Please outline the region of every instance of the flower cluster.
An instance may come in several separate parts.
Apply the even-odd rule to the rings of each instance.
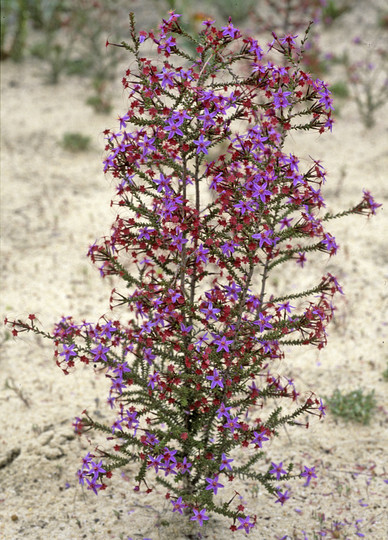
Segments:
[[[226,484],[238,477],[259,481],[282,505],[290,496],[289,490],[281,491],[280,482],[299,476],[309,481],[317,476],[313,467],[294,474],[292,464],[260,464],[267,446],[281,425],[295,425],[298,417],[307,413],[324,416],[324,405],[313,393],[300,397],[292,380],[273,373],[273,362],[282,359],[284,346],[312,345],[322,349],[326,342],[326,328],[333,315],[332,296],[343,291],[333,275],[323,275],[314,288],[276,296],[268,292],[268,275],[278,265],[299,264],[302,268],[313,251],[333,256],[338,248],[335,238],[324,227],[325,222],[338,216],[319,214],[325,205],[321,191],[326,172],[317,160],[304,171],[297,156],[283,151],[286,135],[292,130],[331,130],[332,99],[326,84],[300,69],[300,49],[294,36],[275,37],[265,53],[255,38],[243,36],[232,23],[218,29],[212,21],[205,21],[200,36],[188,36],[179,25],[179,16],[173,12],[161,25],[159,34],[136,31],[131,15],[132,45],[122,44],[135,58],[137,69],[127,70],[122,82],[128,93],[128,109],[119,119],[119,129],[105,131],[107,156],[103,168],[116,179],[118,213],[110,235],[89,248],[89,256],[99,267],[102,276],[113,275],[125,285],[112,290],[110,309],[122,308],[116,319],[77,324],[68,316],[57,323],[52,334],[44,334],[30,317],[30,322],[9,321],[14,331],[31,330],[54,339],[57,364],[68,374],[77,361],[102,367],[110,381],[108,401],[116,416],[110,425],[99,424],[86,413],[73,424],[77,433],[95,428],[115,442],[111,452],[101,451],[101,462],[88,453],[78,474],[81,483],[98,494],[115,469],[135,460],[139,465],[135,489],[150,492],[146,479],[150,472],[167,491],[174,512],[183,513],[201,525],[208,519],[207,512],[216,512],[232,519],[231,530],[251,531],[257,517],[247,515],[242,504],[216,502]],[[374,213],[377,205],[367,191],[361,204],[343,213]],[[295,407],[284,412],[277,406],[267,414],[262,404],[281,399]],[[143,43],[155,43],[159,61],[153,61],[142,54]],[[193,56],[178,46],[179,39],[191,39],[197,52]],[[242,463],[231,457],[237,449]],[[282,65],[273,61],[277,54],[283,61]]]

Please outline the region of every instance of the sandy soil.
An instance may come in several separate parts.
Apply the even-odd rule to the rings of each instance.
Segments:
[[[63,315],[94,321],[107,312],[112,281],[102,281],[85,256],[89,244],[108,232],[114,217],[110,204],[113,188],[110,179],[102,175],[103,129],[115,126],[115,116],[125,110],[125,100],[118,80],[113,115],[97,117],[84,101],[87,90],[85,79],[63,79],[57,87],[43,85],[40,63],[30,61],[22,65],[2,64],[2,175],[1,216],[2,222],[1,317],[24,318],[34,312],[47,330]],[[272,443],[268,454],[273,461],[294,459],[297,464],[303,461],[316,466],[319,478],[306,489],[301,481],[292,483],[293,499],[281,508],[253,485],[240,482],[236,487],[250,512],[258,515],[258,526],[249,537],[262,540],[283,538],[318,538],[318,530],[328,529],[326,538],[365,538],[379,540],[388,538],[387,484],[388,480],[388,382],[381,376],[387,365],[387,284],[388,276],[387,219],[384,207],[375,218],[352,217],[331,224],[330,230],[342,247],[339,256],[309,264],[308,271],[318,279],[327,270],[338,276],[347,296],[339,302],[336,318],[330,329],[329,343],[325,351],[288,352],[281,372],[293,376],[300,389],[314,389],[318,395],[329,396],[337,386],[343,391],[361,388],[368,392],[374,389],[378,407],[369,426],[345,423],[329,414],[324,422],[314,422],[310,429],[288,430]],[[31,539],[132,539],[186,538],[181,524],[173,520],[169,527],[162,524],[163,517],[173,518],[159,488],[142,497],[133,492],[131,467],[117,475],[111,488],[97,496],[79,487],[75,475],[81,459],[98,441],[75,437],[71,422],[84,409],[103,418],[110,414],[105,405],[108,382],[79,366],[75,374],[66,378],[53,362],[51,344],[27,335],[13,341],[2,327],[0,373],[0,537],[8,540]],[[353,103],[344,104],[332,134],[299,136],[292,140],[293,151],[306,160],[309,155],[322,160],[328,172],[326,195],[329,209],[345,208],[360,199],[363,186],[371,190],[378,201],[387,203],[388,138],[387,107],[382,110],[375,128],[367,131],[360,122]],[[68,154],[59,144],[64,133],[76,131],[92,137],[92,147],[87,153]],[[364,21],[364,12],[358,10],[325,35],[326,42],[340,44],[344,26],[349,32]],[[217,518],[201,533],[203,538],[219,539],[231,537],[227,522]],[[298,271],[281,279],[288,288],[298,286]],[[246,536],[239,531],[234,537],[238,539]]]

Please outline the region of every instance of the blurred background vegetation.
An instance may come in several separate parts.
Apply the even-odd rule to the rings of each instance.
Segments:
[[[119,43],[128,39],[128,12],[134,11],[138,29],[156,29],[158,23],[171,9],[184,15],[180,22],[187,31],[198,32],[204,19],[213,18],[220,25],[226,24],[230,16],[235,26],[252,34],[262,43],[272,39],[271,33],[303,35],[310,21],[314,21],[304,55],[304,68],[319,77],[326,75],[334,68],[338,74],[334,81],[333,92],[338,100],[353,99],[357,105],[361,119],[366,127],[373,127],[377,110],[388,100],[388,47],[387,43],[388,7],[384,1],[374,0],[368,4],[368,9],[374,10],[376,34],[381,33],[382,38],[377,38],[373,52],[368,48],[365,61],[355,61],[345,47],[343,54],[335,56],[322,50],[320,36],[362,0],[196,0],[70,0],[1,0],[1,34],[0,57],[2,61],[22,62],[32,58],[41,62],[41,73],[46,83],[57,84],[62,76],[74,76],[87,77],[90,82],[90,94],[86,101],[98,113],[109,113],[111,108],[110,85],[118,76],[117,69],[122,51],[115,47],[105,48],[106,41]],[[349,39],[350,51],[354,49],[350,36],[344,36],[344,46]]]

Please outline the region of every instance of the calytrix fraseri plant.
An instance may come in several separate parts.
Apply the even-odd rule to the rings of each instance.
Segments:
[[[180,15],[173,13],[159,26],[159,33],[136,32],[132,14],[130,18],[131,44],[121,43],[134,60],[121,82],[128,93],[128,109],[119,119],[119,129],[105,132],[107,156],[103,168],[116,179],[118,213],[110,236],[91,246],[88,254],[103,276],[116,276],[117,282],[109,303],[117,318],[102,317],[98,323],[75,323],[71,317],[63,317],[50,335],[38,328],[33,314],[28,321],[8,321],[14,333],[29,330],[54,340],[56,362],[67,375],[78,361],[104,369],[111,383],[108,401],[116,416],[110,425],[97,422],[86,413],[73,424],[78,434],[94,429],[106,433],[110,446],[87,454],[78,473],[80,483],[96,493],[108,486],[114,470],[134,462],[139,464],[134,490],[151,492],[150,481],[164,485],[173,512],[179,512],[202,525],[212,512],[231,518],[231,529],[249,532],[257,518],[247,513],[237,497],[227,500],[221,493],[236,477],[258,481],[282,504],[291,496],[281,483],[300,476],[307,485],[316,475],[313,467],[294,472],[292,463],[265,463],[266,449],[282,425],[307,425],[298,419],[309,414],[323,417],[325,407],[315,395],[300,396],[292,380],[273,373],[274,362],[284,358],[283,347],[311,345],[321,349],[326,343],[326,328],[333,316],[333,295],[343,292],[333,274],[318,277],[318,284],[308,290],[276,296],[269,290],[271,272],[280,265],[303,265],[313,251],[332,256],[338,251],[335,238],[324,228],[327,221],[350,213],[373,214],[378,206],[367,191],[359,204],[340,214],[319,214],[325,205],[321,191],[326,172],[317,160],[303,171],[296,156],[284,151],[285,138],[293,130],[331,130],[332,100],[327,86],[299,68],[303,42],[290,35],[275,37],[265,52],[254,38],[244,36],[231,23],[218,29],[211,20],[203,22],[203,30],[196,38],[185,33],[178,24]],[[142,49],[155,43],[157,58],[149,59]],[[197,49],[194,57],[182,46],[190,39]],[[286,413],[279,402],[287,404]]]

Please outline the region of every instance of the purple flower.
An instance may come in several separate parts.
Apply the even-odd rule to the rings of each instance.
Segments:
[[[162,470],[165,472],[165,476],[167,476],[170,474],[178,475],[177,474],[179,473],[175,470],[176,466],[176,463],[172,462],[162,466]]]
[[[218,488],[221,488],[225,486],[218,482],[219,478],[218,475],[215,475],[214,478],[206,478],[206,482],[207,481],[209,485],[204,489],[209,490],[213,490],[214,493],[217,494]]]
[[[122,428],[121,423],[124,421],[121,419],[116,419],[112,425],[111,427],[112,431],[112,433],[115,433],[116,430],[118,430],[122,431]]]
[[[326,407],[323,403],[322,399],[320,399],[320,404],[318,408],[318,409],[320,412],[322,417],[326,415]]]
[[[148,227],[140,229],[139,233],[138,240],[144,239],[149,240],[150,238],[150,237],[149,233],[154,232],[155,232],[155,229],[149,228]]]
[[[181,514],[183,514],[182,509],[187,508],[187,505],[183,503],[182,498],[183,497],[179,497],[176,501],[171,500],[171,502],[173,506],[173,512],[179,511],[178,512]]]
[[[81,485],[84,486],[84,481],[87,476],[88,473],[89,472],[81,469],[80,468],[77,472],[78,480]]]
[[[228,25],[229,26],[221,27],[222,33],[224,37],[229,37],[232,39],[236,38],[240,36],[240,32],[237,28],[236,29],[230,21]]]
[[[153,180],[158,186],[157,191],[160,192],[164,189],[166,190],[166,193],[169,189],[171,191],[169,185],[170,187],[170,178],[166,178],[161,172],[159,178],[160,179],[153,179]]]
[[[101,327],[101,331],[100,335],[102,336],[106,336],[109,340],[112,338],[112,332],[118,331],[116,330],[118,329],[113,326],[111,321],[108,321],[107,324],[106,324]]]
[[[195,344],[197,352],[200,348],[203,343],[206,343],[206,340],[208,336],[208,334],[207,332],[201,336]]]
[[[203,509],[200,511],[193,509],[194,516],[189,519],[193,521],[198,521],[200,526],[202,526],[204,520],[208,520],[209,519],[207,515],[206,517],[205,511],[207,510]]]
[[[180,465],[179,469],[181,474],[185,474],[187,471],[190,475],[190,473],[189,469],[192,467],[192,463],[188,462],[186,457],[184,457],[183,460]]]
[[[224,243],[221,247],[221,251],[222,249],[223,254],[229,257],[233,254],[235,250],[234,248],[238,246],[238,244],[233,241],[228,241],[230,242]]]
[[[276,479],[278,480],[280,479],[282,474],[287,474],[287,471],[286,471],[282,468],[283,464],[281,461],[277,466],[274,462],[271,462],[271,466],[273,467],[270,471],[269,470],[270,474],[276,475]]]
[[[215,388],[217,385],[221,387],[222,388],[224,388],[223,382],[221,377],[216,369],[213,370],[213,375],[205,377],[208,378],[206,379],[211,381],[211,389]]]
[[[100,343],[97,348],[91,349],[91,351],[90,352],[94,354],[93,362],[96,362],[100,360],[107,362],[106,352],[107,353],[108,353],[110,349],[109,347],[105,347]]]
[[[264,203],[268,202],[267,201],[267,197],[269,197],[272,195],[271,191],[267,190],[267,182],[263,182],[265,183],[259,185],[255,184],[254,185],[253,197],[260,198],[260,200]]]
[[[184,238],[183,237],[183,233],[181,232],[180,231],[178,235],[172,236],[171,245],[172,245],[178,248],[178,251],[181,252],[182,250],[183,245],[188,242],[188,239]],[[178,228],[177,228],[175,232],[178,231]]]
[[[335,241],[335,239],[331,234],[327,233],[326,233],[321,243],[325,245],[326,249],[330,252],[330,256],[336,253],[338,248],[338,246]]]
[[[121,376],[119,377],[117,377],[112,380],[111,389],[111,393],[113,392],[117,392],[118,394],[122,394],[123,390],[126,386],[125,382],[122,380]]]
[[[298,166],[299,162],[298,158],[294,155],[290,153],[289,156],[290,157],[284,156],[284,157],[282,161],[286,164],[289,164],[290,168],[293,172],[298,172]]]
[[[238,528],[238,530],[244,529],[244,531],[249,535],[250,529],[254,527],[254,523],[250,521],[250,516],[245,517],[247,518],[238,517],[239,522],[240,520],[240,525]]]
[[[232,299],[236,301],[238,300],[238,295],[237,293],[241,291],[241,287],[240,287],[233,281],[230,286],[225,286],[225,288],[227,292],[227,296]]]
[[[117,364],[117,366],[113,371],[113,373],[118,373],[116,374],[120,377],[122,377],[124,373],[127,373],[131,371],[129,367],[128,366],[127,362],[124,362],[120,364]]]
[[[205,129],[211,126],[215,125],[214,117],[217,113],[216,112],[210,113],[208,109],[206,108],[205,107],[204,112],[202,115],[196,117],[197,119],[202,120],[203,120],[203,128]]]
[[[299,36],[297,35],[286,34],[284,37],[280,38],[279,37],[279,41],[282,45],[287,46],[289,46],[296,47],[297,45],[295,41],[295,37],[296,38]]]
[[[208,154],[207,148],[210,144],[211,146],[211,141],[205,141],[203,135],[200,135],[199,139],[193,141],[197,148],[196,152],[197,154],[201,152]]]
[[[143,157],[144,157],[152,151],[156,151],[156,147],[152,145],[155,141],[155,137],[148,139],[147,135],[144,135],[143,141],[138,143],[139,147],[143,148]]]
[[[95,479],[91,479],[87,477],[86,476],[86,480],[88,485],[87,489],[91,489],[96,495],[98,494],[98,490],[102,487],[102,484],[96,484],[96,483]]]
[[[292,93],[290,92],[284,91],[280,88],[278,91],[273,94],[274,102],[275,109],[282,108],[289,106],[290,104],[286,97]]]
[[[72,425],[74,428],[74,432],[77,434],[81,434],[83,429],[83,422],[81,418],[77,417],[76,416],[74,422]]]
[[[158,472],[159,468],[160,466],[161,468],[161,461],[163,456],[160,455],[155,457],[150,455],[149,458],[149,463],[147,464],[147,468],[149,468],[153,467],[156,473]]]
[[[63,344],[63,350],[60,354],[60,356],[65,356],[65,361],[68,362],[71,360],[71,357],[75,357],[78,355],[77,354],[74,350],[75,345],[73,344],[72,344],[68,346],[65,344]]]
[[[208,322],[209,318],[214,318],[212,319],[217,320],[217,316],[216,314],[220,312],[220,309],[216,308],[214,308],[212,302],[208,302],[208,304],[206,308],[201,308],[200,311],[206,315],[206,319]]]
[[[236,204],[232,205],[236,208],[238,208],[242,215],[246,212],[253,212],[255,209],[253,205],[247,200],[244,200],[240,201]]]
[[[218,345],[217,352],[221,352],[219,351],[224,350],[227,352],[229,352],[229,350],[228,345],[233,343],[233,340],[228,340],[227,341],[226,336],[222,336],[212,342],[217,345]]]
[[[208,258],[205,256],[209,253],[209,249],[205,248],[204,247],[202,243],[197,249],[196,252],[197,255],[196,260],[197,263],[201,261],[205,263],[205,265],[208,261]]]
[[[333,104],[333,100],[330,96],[330,94],[329,90],[325,89],[321,91],[318,93],[322,96],[319,101],[321,103],[325,106],[326,109],[334,110]]]
[[[152,446],[156,445],[160,442],[159,441],[154,434],[147,432],[146,433],[146,444],[150,444]]]
[[[275,502],[276,503],[280,503],[283,507],[283,505],[290,497],[289,492],[287,489],[283,494],[279,489],[277,492],[278,498]]]
[[[299,263],[302,268],[303,268],[306,261],[306,257],[304,252],[299,252],[296,261],[298,265]]]
[[[228,421],[222,426],[230,430],[232,434],[234,433],[235,429],[240,429],[240,425],[238,421],[238,417],[236,417],[232,419],[228,418]]]
[[[154,322],[150,321],[145,321],[142,325],[140,332],[140,335],[144,333],[151,333],[152,329],[153,326],[155,325]]]
[[[268,321],[270,321],[272,317],[270,316],[264,316],[263,313],[260,313],[259,315],[259,319],[254,321],[253,324],[258,325],[261,333],[262,332],[267,328],[268,329],[272,329],[273,327],[273,325]]]
[[[184,135],[182,131],[179,129],[179,125],[175,123],[173,119],[169,119],[168,121],[169,125],[166,127],[164,129],[169,132],[168,139],[169,140],[175,136],[176,135],[182,136]]]
[[[82,459],[82,469],[85,469],[86,467],[87,471],[88,471],[90,464],[91,463],[94,456],[89,453]]]
[[[232,407],[226,407],[223,402],[221,404],[218,410],[217,411],[217,418],[221,419],[224,415],[227,419],[230,419],[230,416],[228,411],[231,410]]]
[[[175,121],[177,126],[178,126],[182,125],[185,119],[190,120],[192,119],[192,117],[188,115],[187,111],[185,110],[177,110],[179,111],[174,111],[172,114],[171,119]]]
[[[143,31],[140,31],[139,34],[139,42],[142,43],[147,39],[147,33]]]
[[[126,123],[130,121],[130,118],[128,114],[127,114],[122,117],[119,117],[120,126],[120,130],[126,127]]]
[[[191,81],[193,80],[193,73],[192,69],[184,70],[180,68],[178,68],[179,70],[177,74],[184,80]]]
[[[315,467],[309,468],[305,466],[304,465],[304,470],[301,474],[301,477],[306,477],[306,481],[304,485],[304,486],[308,486],[312,478],[317,478],[316,474],[315,473]]]
[[[178,18],[182,16],[181,14],[178,14],[173,10],[169,12],[170,16],[167,20],[166,22],[168,23],[175,22]],[[164,19],[163,20],[164,22]],[[162,26],[161,27],[162,29]]]
[[[210,185],[210,189],[216,190],[217,188],[217,184],[223,181],[225,179],[222,177],[222,173],[218,173],[213,179]]]
[[[102,474],[106,473],[106,471],[102,466],[102,460],[99,461],[101,462],[96,463],[93,461],[91,461],[89,471],[87,472],[95,474],[94,475],[93,478],[93,480],[97,480],[100,474]]]
[[[267,230],[262,231],[264,232],[253,234],[251,238],[255,239],[259,240],[259,244],[260,248],[262,248],[264,244],[268,246],[275,245],[278,238],[271,238],[271,235],[273,231]]]
[[[188,335],[193,328],[193,325],[187,326],[187,327],[182,323],[180,323],[181,330],[183,335]]]
[[[104,172],[108,172],[107,171],[109,167],[115,168],[116,165],[114,160],[115,158],[115,156],[111,154],[103,161],[104,167]]]
[[[289,301],[287,301],[279,305],[277,309],[280,311],[283,310],[287,312],[287,313],[291,313],[291,309],[295,309],[295,307],[290,305]]]
[[[134,435],[136,435],[136,432],[139,425],[139,422],[136,417],[137,416],[137,412],[135,411],[131,413],[128,409],[127,412],[126,410],[127,416],[123,418],[123,421],[126,422],[126,427],[129,429],[134,429]]]
[[[364,189],[363,191],[364,195],[363,200],[367,202],[372,213],[374,216],[376,213],[376,209],[382,206],[382,204],[377,204],[370,192]]]
[[[329,115],[324,125],[324,127],[328,128],[330,131],[331,133],[334,122],[333,118],[330,116]]]
[[[262,443],[270,439],[267,437],[265,437],[265,432],[262,432],[258,433],[255,431],[252,433],[254,434],[254,438],[252,439],[251,444],[256,444],[260,447],[258,448],[262,448]]]
[[[152,389],[154,389],[155,385],[155,383],[158,383],[159,379],[159,374],[160,373],[156,372],[152,375],[149,375],[149,381],[147,384],[147,386],[151,386]]]
[[[171,36],[162,41],[164,42],[160,44],[159,45],[159,49],[164,50],[169,53],[172,53],[171,48],[176,46],[176,39]]]
[[[174,457],[177,452],[177,450],[170,450],[166,447],[165,446],[163,456],[163,460],[164,464],[170,464],[170,462],[176,464],[177,462],[175,457]]]
[[[344,293],[336,277],[329,273],[328,272],[329,281],[334,284],[336,291],[343,295]]]
[[[152,363],[152,359],[153,361],[156,357],[153,353],[151,348],[143,348],[143,350],[144,358],[151,367]]]
[[[174,85],[174,79],[173,77],[175,73],[171,71],[167,71],[167,70],[164,66],[161,73],[156,76],[161,80],[161,85],[164,90],[166,86],[173,87]]]
[[[234,461],[232,460],[234,459],[228,459],[226,455],[223,453],[222,452],[221,463],[219,470],[221,471],[225,469],[232,470],[232,467],[228,464]]]

